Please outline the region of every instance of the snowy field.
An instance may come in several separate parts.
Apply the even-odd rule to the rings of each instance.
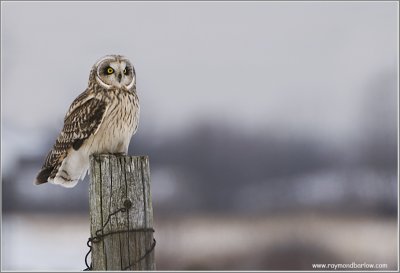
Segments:
[[[173,219],[155,219],[156,256],[157,270],[213,270],[271,270],[283,269],[290,270],[311,268],[311,263],[349,263],[353,262],[386,263],[389,269],[397,269],[397,220],[393,218],[360,217],[308,214],[298,214],[257,217],[253,216],[246,217],[210,215],[198,216],[194,218],[180,217]],[[84,215],[23,214],[3,214],[2,239],[2,270],[47,271],[63,270],[72,271],[80,271],[85,268],[84,257],[87,251],[86,242],[89,235],[89,224],[88,217]]]

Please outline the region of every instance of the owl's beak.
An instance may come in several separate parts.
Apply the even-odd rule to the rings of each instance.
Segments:
[[[121,82],[122,76],[122,74],[120,72],[118,75],[118,81]]]

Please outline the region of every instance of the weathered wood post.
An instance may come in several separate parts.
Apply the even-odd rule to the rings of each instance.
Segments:
[[[90,169],[91,177],[89,198],[90,202],[91,234],[90,242],[92,251],[91,257],[92,263],[91,270],[155,270],[154,252],[155,242],[153,238],[153,214],[150,190],[150,181],[149,160],[147,156],[128,156],[108,154],[90,156]]]

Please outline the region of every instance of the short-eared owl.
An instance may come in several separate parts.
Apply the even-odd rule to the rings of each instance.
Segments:
[[[93,66],[89,78],[88,88],[73,101],[64,119],[64,126],[53,147],[47,156],[43,166],[36,178],[35,185],[49,182],[66,187],[74,187],[80,179],[84,178],[89,166],[89,155],[104,153],[127,153],[130,140],[137,129],[139,116],[139,101],[136,93],[135,72],[133,65],[125,57],[118,55],[110,55],[102,58]]]

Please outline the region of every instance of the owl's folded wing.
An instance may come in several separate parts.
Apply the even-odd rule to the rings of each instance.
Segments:
[[[49,177],[53,178],[56,174],[59,167],[71,148],[77,150],[81,147],[85,140],[96,133],[99,128],[104,116],[106,109],[106,103],[87,94],[82,93],[72,104],[64,120],[64,126],[54,145],[52,150],[49,153],[41,170],[37,176],[34,184],[39,184],[46,183]]]

